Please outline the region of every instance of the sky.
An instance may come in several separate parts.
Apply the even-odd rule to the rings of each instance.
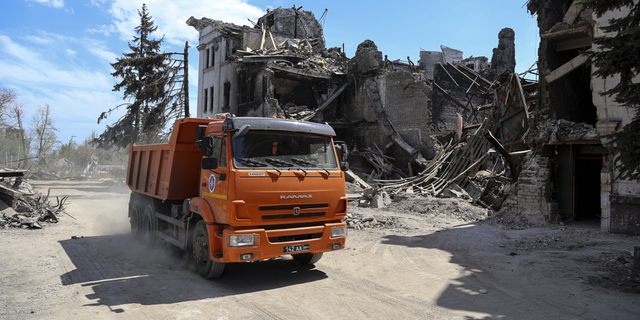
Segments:
[[[203,17],[249,26],[248,18],[255,21],[269,9],[296,6],[313,12],[318,19],[326,12],[322,20],[327,47],[344,46],[347,57],[353,57],[358,44],[367,39],[373,40],[381,52],[391,60],[411,58],[417,64],[420,50],[438,51],[442,45],[464,51],[464,58],[472,56],[485,56],[491,58],[493,48],[497,47],[499,30],[506,27],[514,28],[516,35],[516,72],[525,72],[536,62],[539,41],[536,17],[529,14],[525,6],[526,0],[454,0],[380,1],[297,0],[289,2],[278,0],[145,0],[3,0],[0,6],[0,86],[12,89],[19,95],[19,102],[24,105],[28,123],[39,106],[50,105],[60,141],[66,143],[72,139],[80,143],[94,132],[98,135],[125,113],[118,109],[98,125],[97,120],[101,113],[123,103],[122,92],[112,91],[116,81],[111,75],[113,69],[110,64],[127,51],[140,21],[137,11],[145,3],[158,28],[154,35],[157,40],[164,36],[162,50],[166,52],[183,52],[185,40],[190,44],[189,56],[190,105],[195,107],[197,98],[198,52],[198,32],[184,23],[190,16]]]

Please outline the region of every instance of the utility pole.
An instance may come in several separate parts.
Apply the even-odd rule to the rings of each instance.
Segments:
[[[184,99],[185,117],[190,117],[189,104],[189,92],[188,71],[188,47],[189,49],[188,41],[185,42],[184,55],[184,76],[183,85]]]

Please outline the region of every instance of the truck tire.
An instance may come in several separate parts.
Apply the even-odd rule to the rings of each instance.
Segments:
[[[156,229],[156,225],[154,210],[152,205],[148,204],[145,208],[143,214],[141,230],[141,236],[144,241],[149,244],[153,245],[155,241],[155,236],[154,234]]]
[[[140,205],[139,201],[134,201],[131,205],[130,211],[129,213],[130,219],[131,235],[135,238],[139,238],[141,233],[140,230],[140,220],[141,214]]]
[[[201,276],[206,279],[212,279],[220,277],[224,270],[225,265],[226,264],[210,260],[210,255],[209,236],[207,230],[205,221],[201,220],[196,224],[193,235],[191,249],[196,269]]]
[[[303,265],[311,264],[315,264],[317,262],[322,258],[323,254],[322,252],[320,253],[309,253],[293,254],[292,256],[294,260]]]

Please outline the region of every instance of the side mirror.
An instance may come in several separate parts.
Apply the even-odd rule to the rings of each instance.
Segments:
[[[213,170],[217,168],[218,166],[218,159],[216,158],[202,158],[201,161],[201,168],[207,170]]]
[[[335,148],[338,158],[339,162],[342,162],[347,160],[348,156],[348,149],[346,143],[343,141],[334,141],[334,144]]]
[[[201,155],[207,157],[213,154],[214,139],[210,136],[203,136],[201,139]]]

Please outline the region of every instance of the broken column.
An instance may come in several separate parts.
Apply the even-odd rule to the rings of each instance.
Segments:
[[[374,42],[370,40],[366,40],[358,45],[355,55],[351,60],[351,67],[354,72],[362,74],[375,73],[383,67],[382,52],[378,50],[378,49]]]
[[[506,71],[513,73],[515,69],[516,62],[515,57],[515,33],[513,29],[509,28],[503,28],[498,35],[499,40],[498,47],[493,49],[493,55],[491,61],[492,69],[496,70],[496,75],[499,75]]]
[[[426,51],[422,50],[420,53],[420,58],[419,63],[420,67],[424,72],[425,78],[433,80],[434,78],[434,69],[437,63],[443,63],[443,56],[442,52],[436,51]]]

